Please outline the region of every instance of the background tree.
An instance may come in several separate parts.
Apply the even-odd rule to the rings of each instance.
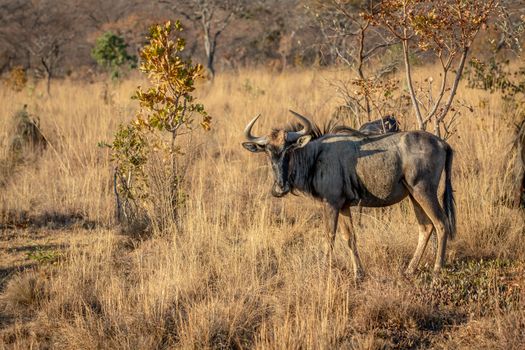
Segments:
[[[206,68],[212,80],[215,75],[215,61],[218,42],[225,29],[231,24],[234,19],[243,9],[243,0],[191,0],[188,4],[188,11],[180,10],[179,6],[172,6],[175,12],[180,11],[181,14],[200,28],[206,57]],[[166,0],[161,0],[160,3],[172,3]]]
[[[498,52],[507,47],[512,52],[519,56],[523,53],[523,40],[525,37],[525,8],[522,6],[517,6],[513,0],[501,0],[497,9],[497,14],[495,22],[495,25],[499,34],[499,40],[491,40],[494,45],[495,43],[495,51]]]
[[[215,76],[215,69],[214,65],[218,40],[222,33],[230,24],[234,18],[242,9],[242,2],[239,0],[192,0],[193,16],[189,16],[200,23],[203,37],[203,42],[206,55],[206,67],[212,78]]]
[[[434,121],[434,133],[439,136],[442,128],[446,133],[450,123],[445,123],[445,118],[453,103],[465,65],[468,54],[479,31],[486,23],[497,2],[491,0],[487,1],[467,0],[422,1],[408,0],[384,0],[377,4],[366,17],[389,29],[392,34],[402,42],[406,81],[419,129],[425,130],[429,122]],[[430,85],[426,105],[417,95],[413,80],[411,62],[409,58],[415,48],[433,55],[438,59],[441,67],[441,81],[436,97],[433,96],[432,78],[428,80]],[[453,77],[453,81],[450,87],[447,81],[451,73]]]
[[[29,49],[33,57],[40,61],[40,65],[35,68],[37,75],[45,77],[46,82],[46,90],[49,96],[51,94],[51,81],[57,73],[57,70],[61,68],[61,63],[64,57],[62,46],[72,37],[64,33],[55,33],[51,34],[36,35],[31,41],[31,45]]]
[[[127,49],[128,45],[122,37],[109,31],[98,38],[94,47],[91,53],[92,57],[96,60],[97,64],[107,70],[111,74],[112,78],[118,78],[121,73],[121,68],[127,64],[132,69],[136,64],[137,60],[136,56],[130,55],[128,54]]]
[[[102,31],[107,30],[106,26],[110,24],[117,23],[136,11],[139,6],[140,1],[134,0],[115,0],[111,1],[97,0],[91,0],[88,2],[82,1],[78,4],[80,11],[84,13],[91,25],[93,25],[97,30]]]
[[[12,19],[18,21],[20,25],[19,31],[14,39],[22,42],[27,54],[27,68],[31,67],[37,77],[43,77],[46,81],[46,90],[49,96],[51,93],[51,82],[54,77],[58,75],[63,68],[63,62],[65,57],[64,46],[77,35],[77,28],[74,24],[78,17],[76,13],[68,10],[67,1],[63,0],[53,1],[49,0],[32,1],[29,7],[24,7],[25,11],[14,12]]]

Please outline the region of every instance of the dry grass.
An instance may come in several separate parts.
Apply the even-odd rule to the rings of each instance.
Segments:
[[[263,115],[257,130],[265,130],[292,120],[286,112],[290,107],[323,122],[329,118],[339,102],[326,82],[334,73],[313,70],[274,75],[258,70],[218,76],[214,84],[200,86],[200,97],[214,117],[213,131],[193,135],[192,165],[188,177],[189,200],[181,234],[170,232],[143,241],[131,240],[114,229],[114,202],[108,151],[97,147],[97,142],[110,139],[119,122],[129,119],[136,107],[129,97],[137,81],[126,81],[112,91],[112,103],[104,104],[102,86],[65,81],[55,85],[53,99],[40,96],[38,87],[32,96],[0,89],[0,160],[8,158],[8,118],[26,102],[30,112],[40,116],[41,129],[49,144],[46,151],[34,161],[7,172],[9,177],[0,189],[2,240],[23,244],[42,234],[69,243],[58,261],[35,260],[28,271],[17,271],[17,266],[28,263],[35,255],[20,256],[1,268],[2,311],[0,336],[6,348],[114,349],[201,348],[249,348],[268,349],[317,348],[386,349],[395,348],[523,348],[525,344],[525,276],[525,226],[522,212],[503,205],[507,183],[502,182],[511,175],[507,157],[515,115],[507,112],[498,97],[464,89],[460,97],[474,106],[475,112],[466,114],[450,143],[456,151],[453,180],[458,211],[458,238],[448,248],[448,270],[433,282],[428,271],[433,257],[425,255],[421,275],[410,281],[401,275],[415,248],[418,230],[408,202],[382,210],[364,210],[357,238],[368,277],[362,285],[354,285],[347,245],[337,241],[334,265],[326,267],[321,256],[324,236],[319,203],[304,197],[272,198],[269,193],[272,178],[264,158],[251,155],[240,147],[243,125],[257,112]],[[85,235],[86,241],[70,241],[71,235]],[[433,69],[424,69],[418,74],[433,75]],[[413,126],[408,119],[403,121],[405,129]]]

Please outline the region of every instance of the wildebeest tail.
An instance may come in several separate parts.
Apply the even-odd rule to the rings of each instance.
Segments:
[[[444,209],[447,219],[447,227],[448,236],[452,241],[455,237],[456,233],[456,220],[455,203],[453,194],[452,181],[452,170],[453,152],[452,148],[448,145],[446,145],[446,151],[445,174],[445,189],[443,197],[443,203]]]

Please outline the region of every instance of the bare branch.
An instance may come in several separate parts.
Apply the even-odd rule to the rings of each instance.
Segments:
[[[335,51],[338,56],[344,63],[350,67],[353,67],[352,62],[345,57],[345,55],[343,55],[340,51],[336,46]],[[347,55],[355,59],[351,54],[347,51]]]
[[[443,119],[446,115],[452,103],[458,87],[459,86],[459,82],[461,78],[464,67],[468,53],[469,49],[468,47],[465,47],[462,54],[458,67],[455,74],[456,75],[448,100],[439,116],[440,119]]]
[[[365,53],[363,54],[363,58],[366,59],[368,59],[373,53],[382,48],[389,47],[393,45],[397,44],[397,41],[393,40],[392,41],[380,44],[375,45],[374,47],[370,49]]]
[[[430,111],[427,115],[424,121],[424,125],[425,124],[434,116],[438,109],[440,105],[445,92],[447,79],[449,70],[452,62],[453,57],[454,56],[450,55],[446,62],[440,61],[442,62],[442,68],[443,68],[440,88],[437,99]],[[440,55],[440,60],[441,60],[441,56]]]

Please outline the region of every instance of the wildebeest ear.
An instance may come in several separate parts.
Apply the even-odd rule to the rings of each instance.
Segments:
[[[243,142],[242,145],[244,148],[251,152],[257,153],[255,152],[260,152],[264,151],[264,146],[261,146],[261,145],[254,142]]]
[[[312,136],[310,135],[306,135],[298,138],[294,145],[294,148],[301,148],[303,147],[310,142]]]

